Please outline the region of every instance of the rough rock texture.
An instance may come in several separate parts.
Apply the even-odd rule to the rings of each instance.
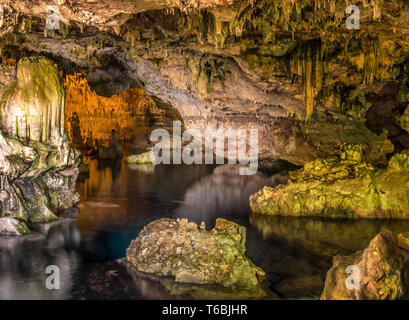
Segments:
[[[0,125],[3,133],[23,140],[41,142],[45,142],[56,147],[61,145],[64,129],[64,91],[59,78],[56,66],[48,60],[44,59],[30,58],[20,60],[17,70],[17,81],[12,82],[3,95],[0,116]]]
[[[208,232],[202,224],[199,229],[198,225],[185,219],[163,219],[155,221],[148,225],[131,244],[127,251],[127,260],[135,266],[138,271],[163,276],[173,276],[176,282],[202,284],[213,284],[240,289],[248,289],[261,288],[261,280],[265,274],[261,269],[257,267],[244,255],[245,251],[246,232],[245,228],[222,218],[216,220],[216,227]]]
[[[57,0],[53,1],[39,0],[12,0],[3,5],[11,14],[16,12],[23,14],[46,18],[50,15],[46,11],[48,5],[58,5],[62,17],[67,21],[71,20],[80,23],[95,25],[103,29],[110,28],[117,28],[133,14],[142,11],[178,7],[184,10],[205,8],[214,6],[231,4],[235,0],[136,0],[103,0],[96,2],[90,2],[87,0]]]
[[[409,274],[409,252],[401,249],[397,245],[396,236],[389,231],[385,231],[378,234],[370,243],[366,249],[349,256],[338,256],[334,257],[333,265],[327,274],[325,286],[321,299],[326,300],[342,300],[346,299],[353,300],[382,300],[403,299],[408,298],[409,288],[408,278]],[[348,290],[346,286],[346,279],[351,275],[346,273],[346,268],[351,265],[356,265],[359,270],[359,289]]]
[[[24,235],[30,233],[30,231],[25,223],[12,218],[0,218],[0,234],[2,235],[17,236]]]
[[[77,167],[79,160],[77,152],[69,147],[68,141],[64,133],[64,92],[63,87],[58,77],[58,70],[52,62],[44,58],[27,58],[20,61],[17,67],[17,74],[13,81],[9,83],[3,94],[0,109],[0,217],[13,217],[28,223],[44,222],[56,219],[55,213],[72,207],[79,201],[79,197],[75,190],[75,184],[78,173]]]
[[[95,26],[104,21],[102,7],[94,3],[77,1],[77,7],[90,12],[90,19],[83,19],[81,10],[64,14],[72,23],[44,37],[44,23],[39,19],[22,15],[15,18],[16,30],[1,43],[3,57],[15,55],[17,60],[23,51],[16,52],[13,48],[18,47],[28,51],[53,55],[67,74],[82,70],[89,82],[99,88],[104,81],[111,92],[119,93],[138,84],[150,95],[159,98],[177,109],[188,128],[258,128],[260,135],[260,160],[271,166],[280,159],[300,166],[318,157],[327,157],[338,143],[357,143],[370,146],[381,144],[387,146],[386,135],[403,148],[409,145],[409,134],[374,121],[386,117],[374,117],[374,105],[387,85],[393,84],[393,90],[389,93],[391,113],[402,111],[402,106],[408,101],[407,72],[408,45],[405,25],[401,23],[408,15],[408,6],[402,2],[368,1],[361,9],[361,32],[345,31],[344,25],[346,1],[340,1],[259,1],[237,0],[238,1],[183,2],[188,6],[193,3],[204,9],[186,12],[179,10],[152,10],[162,8],[159,2],[153,1],[157,6],[145,7],[146,11],[132,15],[114,15],[109,22],[117,26],[115,31],[100,32]],[[364,126],[367,112],[371,128],[389,131],[378,137]],[[26,12],[24,1],[12,1],[19,12]],[[385,162],[385,154],[373,163]],[[82,21],[87,25],[77,26],[74,21]],[[115,6],[112,1],[106,1],[109,8]],[[316,131],[325,124],[325,132]],[[39,1],[31,6],[32,12],[38,5]],[[180,2],[168,2],[168,6],[176,5]],[[335,141],[325,137],[339,136]],[[61,8],[70,7],[68,0]],[[213,7],[214,3],[223,7]]]
[[[307,163],[304,168],[290,173],[290,181],[285,185],[281,185],[274,188],[266,187],[250,197],[250,205],[253,212],[263,214],[289,216],[316,216],[334,218],[409,218],[409,191],[407,187],[409,182],[409,152],[405,151],[392,157],[386,169],[379,169],[365,162],[361,145],[343,145],[340,154],[324,159],[320,159]]]

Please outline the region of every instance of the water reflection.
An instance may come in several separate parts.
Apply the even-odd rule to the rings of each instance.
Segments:
[[[0,243],[0,299],[65,299],[70,297],[71,289],[75,280],[75,276],[78,269],[81,264],[81,259],[77,251],[80,244],[80,235],[75,225],[75,221],[71,219],[65,219],[55,223],[41,226],[38,231],[42,233],[25,237],[2,237]],[[59,266],[60,270],[61,290],[47,290],[45,283],[46,279],[49,275],[46,274],[46,268],[51,265]]]
[[[79,184],[77,190],[81,196],[80,213],[77,218],[77,226],[81,233],[83,240],[83,246],[90,260],[99,262],[124,257],[126,249],[142,228],[151,221],[163,217],[172,217],[175,210],[183,200],[185,194],[189,187],[202,177],[212,173],[214,167],[206,166],[157,166],[148,170],[127,166],[122,160],[110,161],[100,161],[87,159],[90,169],[90,178]]]
[[[380,221],[374,220],[342,221],[261,216],[250,215],[249,196],[266,185],[274,186],[287,180],[286,174],[270,176],[259,174],[252,176],[239,176],[237,166],[157,166],[152,168],[128,167],[123,161],[104,161],[88,160],[90,168],[89,176],[76,186],[81,196],[80,212],[76,219],[65,219],[53,224],[39,226],[36,235],[18,238],[0,237],[0,299],[52,299],[93,298],[178,299],[182,296],[173,296],[160,283],[133,275],[128,275],[117,266],[106,263],[125,256],[125,250],[143,227],[153,220],[164,217],[184,217],[197,222],[205,221],[208,228],[212,228],[217,217],[226,217],[247,227],[247,256],[266,271],[268,287],[281,298],[318,298],[322,290],[326,273],[331,264],[332,256],[339,253],[347,253],[365,248],[369,242],[378,232],[387,228],[397,232],[409,230],[409,221]],[[45,288],[45,270],[48,265],[58,265],[61,269],[62,285],[60,290],[50,291]]]
[[[397,233],[403,232],[409,230],[409,221],[405,220],[328,220],[308,218],[276,217],[272,216],[254,215],[250,215],[250,223],[258,229],[265,239],[269,239],[273,238],[285,240],[286,242],[296,246],[302,247],[316,254],[327,256],[333,256],[337,254],[345,254],[361,250],[366,247],[376,234],[387,229]]]
[[[240,176],[239,171],[239,166],[231,165],[217,167],[212,174],[201,179],[186,191],[183,203],[176,210],[176,215],[182,217],[186,217],[198,223],[204,221],[208,227],[213,227],[217,217],[232,217],[236,218],[243,217],[247,219],[250,211],[249,200],[250,195],[256,192],[265,186],[274,186],[280,183],[285,183],[288,179],[286,174],[279,174],[272,176],[268,176],[260,173],[250,176]]]

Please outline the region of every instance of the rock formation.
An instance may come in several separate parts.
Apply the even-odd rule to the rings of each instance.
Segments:
[[[409,105],[405,110],[402,115],[398,115],[397,118],[397,120],[399,124],[402,128],[408,132],[409,132]]]
[[[106,0],[104,4],[111,10],[109,19],[102,7],[82,1],[60,3],[61,15],[67,20],[60,29],[44,36],[45,2],[37,1],[28,6],[27,1],[11,1],[9,11],[19,15],[7,23],[15,22],[17,31],[5,36],[3,55],[17,47],[31,52],[52,55],[68,75],[80,70],[100,94],[102,81],[110,93],[119,93],[137,85],[144,89],[153,99],[161,99],[180,113],[187,128],[253,128],[259,130],[260,161],[273,168],[280,161],[301,165],[316,158],[330,156],[338,143],[351,143],[379,147],[390,153],[388,137],[397,147],[398,152],[409,146],[409,134],[400,129],[392,115],[403,111],[402,106],[408,103],[405,68],[409,46],[405,37],[406,28],[402,23],[408,15],[409,9],[404,3],[389,4],[384,1],[368,1],[361,10],[361,32],[351,32],[344,30],[346,1],[309,0],[300,4],[296,1],[270,1],[260,0],[167,2],[166,7],[162,1],[143,1],[127,6],[128,1],[115,2]],[[376,98],[384,95],[389,100],[387,115]],[[370,163],[385,164],[385,154]],[[32,16],[26,18],[28,7]],[[83,12],[89,13],[86,19]]]
[[[127,260],[139,271],[160,276],[173,276],[176,282],[185,283],[219,285],[223,287],[231,287],[240,290],[247,290],[257,288],[261,288],[261,280],[265,274],[262,270],[254,265],[245,255],[246,228],[221,218],[216,221],[215,228],[207,232],[203,223],[200,227],[186,219],[163,219],[155,221],[148,225],[131,244],[127,251]]]
[[[335,256],[332,268],[328,271],[324,290],[320,299],[327,300],[383,300],[404,299],[408,299],[409,287],[408,279],[409,271],[409,252],[398,247],[396,236],[389,231],[385,231],[378,234],[370,243],[366,249],[349,256]],[[348,277],[352,276],[356,278],[356,287],[347,288],[346,283]],[[347,271],[347,266],[356,266],[355,272]],[[350,273],[357,272],[355,275]]]
[[[262,234],[265,239],[273,238],[280,239],[296,247],[301,247],[303,252],[311,252],[325,259],[331,259],[338,254],[347,255],[362,249],[380,232],[388,228],[396,233],[400,233],[409,230],[409,220],[391,220],[385,221],[380,219],[376,220],[372,219],[358,219],[360,220],[346,219],[341,220],[335,219],[320,219],[308,217],[289,218],[284,218],[279,216],[252,214],[250,217],[250,223]]]
[[[8,217],[6,218],[0,218],[0,235],[17,236],[28,234],[30,233],[30,231],[25,223],[13,218]]]
[[[132,88],[118,95],[114,95],[109,98],[98,95],[95,91],[91,89],[86,79],[81,74],[76,74],[72,76],[67,75],[65,80],[66,100],[65,112],[66,126],[66,131],[72,143],[77,149],[81,149],[89,152],[96,151],[101,147],[106,148],[112,143],[112,130],[117,132],[119,141],[123,144],[130,143],[139,136],[145,137],[146,141],[149,136],[149,127],[160,122],[163,118],[162,112],[157,106],[155,102],[144,90],[137,88]]]
[[[339,154],[325,159],[317,159],[306,164],[304,168],[290,173],[290,180],[287,184],[272,188],[267,187],[250,197],[250,203],[253,213],[288,216],[314,216],[334,218],[409,218],[409,191],[407,187],[409,180],[409,152],[405,151],[392,157],[386,169],[380,169],[365,162],[361,145],[343,145]]]
[[[64,90],[59,78],[56,66],[49,60],[40,57],[21,59],[17,67],[17,72],[12,81],[5,85],[0,108],[0,196],[0,217],[13,218],[29,224],[49,221],[55,219],[57,213],[73,207],[79,201],[79,197],[75,190],[75,184],[78,173],[79,154],[75,150],[70,148],[64,132]]]
[[[397,235],[397,245],[401,248],[409,251],[409,232],[404,232]]]

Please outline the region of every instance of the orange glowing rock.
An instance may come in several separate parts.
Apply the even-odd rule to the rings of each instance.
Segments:
[[[72,75],[67,75],[64,83],[66,92],[65,116],[66,122],[66,131],[72,144],[78,148],[96,149],[101,146],[106,148],[110,144],[113,130],[119,133],[121,142],[132,142],[135,137],[147,135],[149,125],[153,116],[160,113],[155,102],[143,89],[137,88],[132,88],[118,95],[114,95],[109,98],[98,95],[95,91],[91,89],[87,81],[82,74],[78,73]]]
[[[7,59],[1,59],[3,60],[2,63],[7,66],[16,66],[17,63],[16,60],[17,59],[11,58]]]

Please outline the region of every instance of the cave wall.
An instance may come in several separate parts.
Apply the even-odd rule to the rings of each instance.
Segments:
[[[28,232],[26,224],[30,225],[34,223],[51,221],[56,219],[58,214],[65,210],[72,208],[79,202],[79,197],[75,190],[75,183],[78,175],[79,153],[70,147],[64,131],[64,90],[58,74],[58,69],[52,61],[39,57],[21,59],[16,67],[7,67],[6,77],[2,78],[1,82],[4,90],[0,112],[0,218],[3,227],[9,225],[2,222],[11,221],[18,227],[16,232]],[[8,234],[9,230],[1,228],[0,233]]]
[[[300,165],[317,157],[328,155],[342,142],[363,144],[369,151],[378,150],[379,156],[373,156],[375,163],[385,162],[385,155],[401,150],[409,146],[408,136],[396,120],[404,111],[409,101],[407,77],[408,69],[408,52],[407,29],[408,5],[401,1],[359,1],[355,4],[361,8],[361,28],[358,32],[345,29],[347,1],[312,0],[308,1],[250,1],[240,0],[199,9],[176,8],[136,10],[124,16],[111,18],[112,25],[102,29],[97,20],[81,22],[81,14],[70,16],[70,22],[60,30],[44,34],[44,17],[34,14],[29,19],[23,15],[15,19],[14,30],[4,37],[1,45],[4,52],[13,46],[31,54],[46,54],[56,60],[69,62],[71,71],[81,71],[94,84],[98,74],[103,74],[104,81],[113,88],[119,79],[116,74],[109,78],[109,68],[115,62],[128,89],[130,83],[144,89],[148,94],[177,108],[187,128],[223,127],[225,123],[234,128],[248,128],[250,124],[261,132],[260,154],[268,163],[280,159]],[[390,106],[386,111],[375,103],[386,96]],[[97,16],[102,14],[98,8],[88,3],[88,10]],[[386,137],[390,139],[396,147],[394,151]],[[376,122],[372,119],[389,119]]]
[[[72,145],[79,149],[96,151],[100,147],[106,148],[110,145],[112,136],[112,129],[118,133],[122,143],[133,143],[137,137],[144,137],[146,141],[152,126],[158,123],[164,117],[163,112],[157,107],[155,102],[143,89],[137,88],[131,88],[118,95],[114,95],[109,98],[98,95],[95,91],[91,89],[86,79],[80,74],[66,75],[64,85],[66,93],[65,108],[66,130]]]
[[[19,80],[11,83],[3,96],[3,104],[0,113],[0,122],[1,130],[6,134],[18,138],[22,140],[43,142],[58,147],[60,146],[63,134],[64,124],[63,105],[64,107],[64,91],[55,66],[45,59],[24,59],[20,61],[16,77]]]

